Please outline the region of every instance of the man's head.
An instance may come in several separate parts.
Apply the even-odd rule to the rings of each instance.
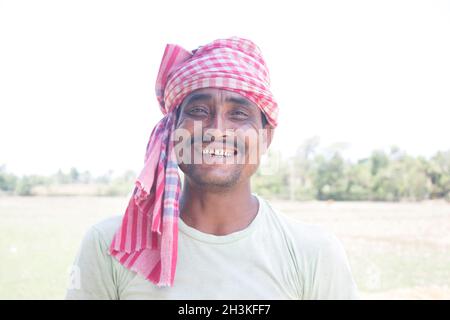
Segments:
[[[177,111],[177,119],[176,130],[180,132],[179,136],[183,136],[182,151],[180,147],[176,148],[179,161],[179,166],[189,181],[200,187],[219,190],[232,187],[238,183],[248,181],[258,168],[261,155],[270,144],[272,139],[273,129],[268,123],[265,116],[257,105],[238,93],[218,88],[203,88],[194,91],[186,96]],[[190,153],[187,158],[185,152]]]
[[[273,130],[277,124],[278,106],[270,90],[270,82],[269,73],[259,48],[250,40],[234,37],[233,38],[216,40],[191,52],[186,51],[179,46],[167,46],[157,80],[156,91],[162,113],[176,116],[174,130],[175,136],[183,136],[183,144],[175,143],[175,149],[186,149],[188,143],[194,147],[189,151],[183,150],[181,160],[179,150],[175,150],[178,162],[187,179],[203,187],[224,189],[231,187],[241,181],[248,180],[258,167],[260,156],[268,146],[272,138]]]

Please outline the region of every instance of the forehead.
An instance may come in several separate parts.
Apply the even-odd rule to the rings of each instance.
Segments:
[[[236,104],[240,104],[252,108],[258,108],[256,104],[251,101],[244,96],[238,93],[231,91],[223,89],[215,88],[202,88],[194,91],[187,95],[184,99],[182,105],[190,104],[188,103],[201,100],[214,100],[218,101],[223,100],[226,102],[230,102]]]

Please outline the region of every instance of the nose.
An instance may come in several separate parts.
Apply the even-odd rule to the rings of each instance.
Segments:
[[[224,141],[226,138],[228,134],[227,133],[227,126],[228,126],[225,114],[224,112],[217,111],[211,118],[208,124],[205,128],[204,136],[206,140],[212,141],[211,137],[214,137],[213,141]]]
[[[226,120],[223,113],[221,112],[217,112],[212,119],[211,124],[211,128],[216,130],[219,131],[225,131],[226,129]]]

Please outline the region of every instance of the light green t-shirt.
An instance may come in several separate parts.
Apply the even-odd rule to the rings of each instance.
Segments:
[[[66,293],[66,299],[358,299],[357,288],[353,279],[345,251],[340,241],[331,233],[319,226],[295,220],[273,209],[267,201],[257,195],[259,203],[259,211],[249,226],[242,230],[223,236],[218,236],[201,232],[189,226],[179,219],[178,259],[173,287],[158,287],[134,272],[125,268],[114,258],[107,253],[114,234],[121,222],[120,216],[110,218],[91,227],[84,238],[75,260],[71,284]]]

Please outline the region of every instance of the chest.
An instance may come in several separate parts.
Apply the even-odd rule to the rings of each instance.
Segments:
[[[174,287],[160,288],[137,276],[132,279],[121,294],[121,299],[268,299],[298,299],[298,285],[287,257],[282,252],[272,249],[254,241],[244,242],[228,245],[207,245],[180,241]]]

